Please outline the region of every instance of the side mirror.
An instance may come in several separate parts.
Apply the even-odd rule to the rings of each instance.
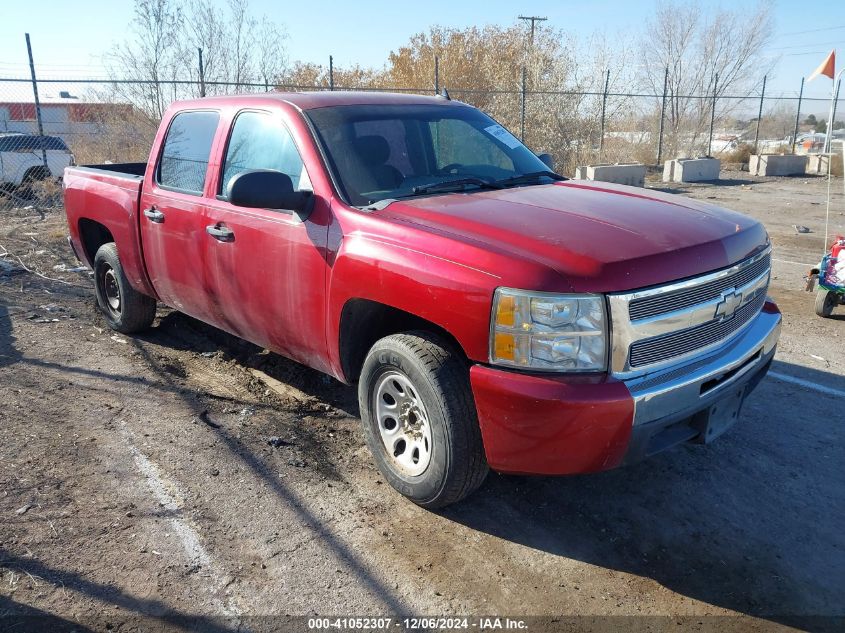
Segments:
[[[554,171],[554,159],[551,155],[547,153],[539,154],[537,156],[540,160],[542,162],[550,169],[548,170]]]
[[[233,176],[228,184],[228,199],[231,204],[242,207],[275,209],[295,212],[304,220],[312,207],[313,193],[306,191],[295,191],[290,177],[286,174],[273,170],[248,170]]]

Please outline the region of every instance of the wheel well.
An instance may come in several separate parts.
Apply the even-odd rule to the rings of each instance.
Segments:
[[[27,169],[21,181],[25,184],[29,182],[44,180],[50,177],[51,173],[48,168],[42,165],[43,166],[34,166]]]
[[[85,254],[90,264],[93,264],[95,255],[101,246],[107,243],[115,241],[112,234],[103,224],[95,221],[83,218],[79,222],[79,233]]]
[[[465,353],[456,339],[446,330],[434,323],[405,311],[373,301],[364,299],[352,299],[345,304],[341,316],[340,324],[339,349],[343,372],[347,382],[354,382],[358,378],[367,353],[376,341],[389,335],[412,330],[423,330],[437,334],[446,339],[465,357]]]

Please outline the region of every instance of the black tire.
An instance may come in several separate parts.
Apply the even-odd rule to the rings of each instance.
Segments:
[[[135,290],[128,282],[119,259],[116,245],[111,241],[100,247],[94,258],[95,287],[98,306],[112,329],[125,334],[135,333],[148,328],[152,323],[156,314],[156,300]]]
[[[420,506],[435,509],[463,500],[482,484],[488,472],[466,361],[446,340],[419,330],[386,337],[376,342],[365,359],[359,381],[359,403],[366,440],[381,473],[393,488]],[[419,396],[410,392],[424,404],[431,438],[430,458],[423,473],[411,476],[402,471],[383,441],[376,406],[376,391],[382,379],[397,372],[406,377]]]
[[[817,315],[826,318],[831,316],[834,308],[839,302],[839,298],[837,294],[823,288],[819,288],[816,295],[815,304],[815,311]]]

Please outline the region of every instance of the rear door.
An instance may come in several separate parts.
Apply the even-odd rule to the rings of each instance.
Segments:
[[[207,234],[209,285],[215,300],[215,322],[225,329],[246,339],[316,368],[327,370],[321,364],[326,355],[325,324],[325,283],[327,266],[325,255],[329,214],[327,198],[316,194],[312,214],[304,222],[292,211],[237,207],[228,201],[228,185],[234,176],[246,170],[271,169],[288,174],[296,190],[312,190],[312,185],[295,140],[279,111],[242,110],[236,113],[222,158],[216,198],[209,201],[208,224],[219,235]]]
[[[178,112],[171,120],[154,169],[148,169],[142,191],[140,207],[140,221],[141,241],[148,274],[155,290],[162,302],[203,321],[214,322],[205,276],[205,251],[207,244],[205,213],[205,198],[211,152],[220,119],[219,112],[207,110]]]

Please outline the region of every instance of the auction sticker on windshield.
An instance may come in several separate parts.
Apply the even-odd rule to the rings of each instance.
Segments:
[[[520,145],[520,141],[504,128],[501,125],[495,124],[484,128],[485,131],[498,140],[512,149]]]

